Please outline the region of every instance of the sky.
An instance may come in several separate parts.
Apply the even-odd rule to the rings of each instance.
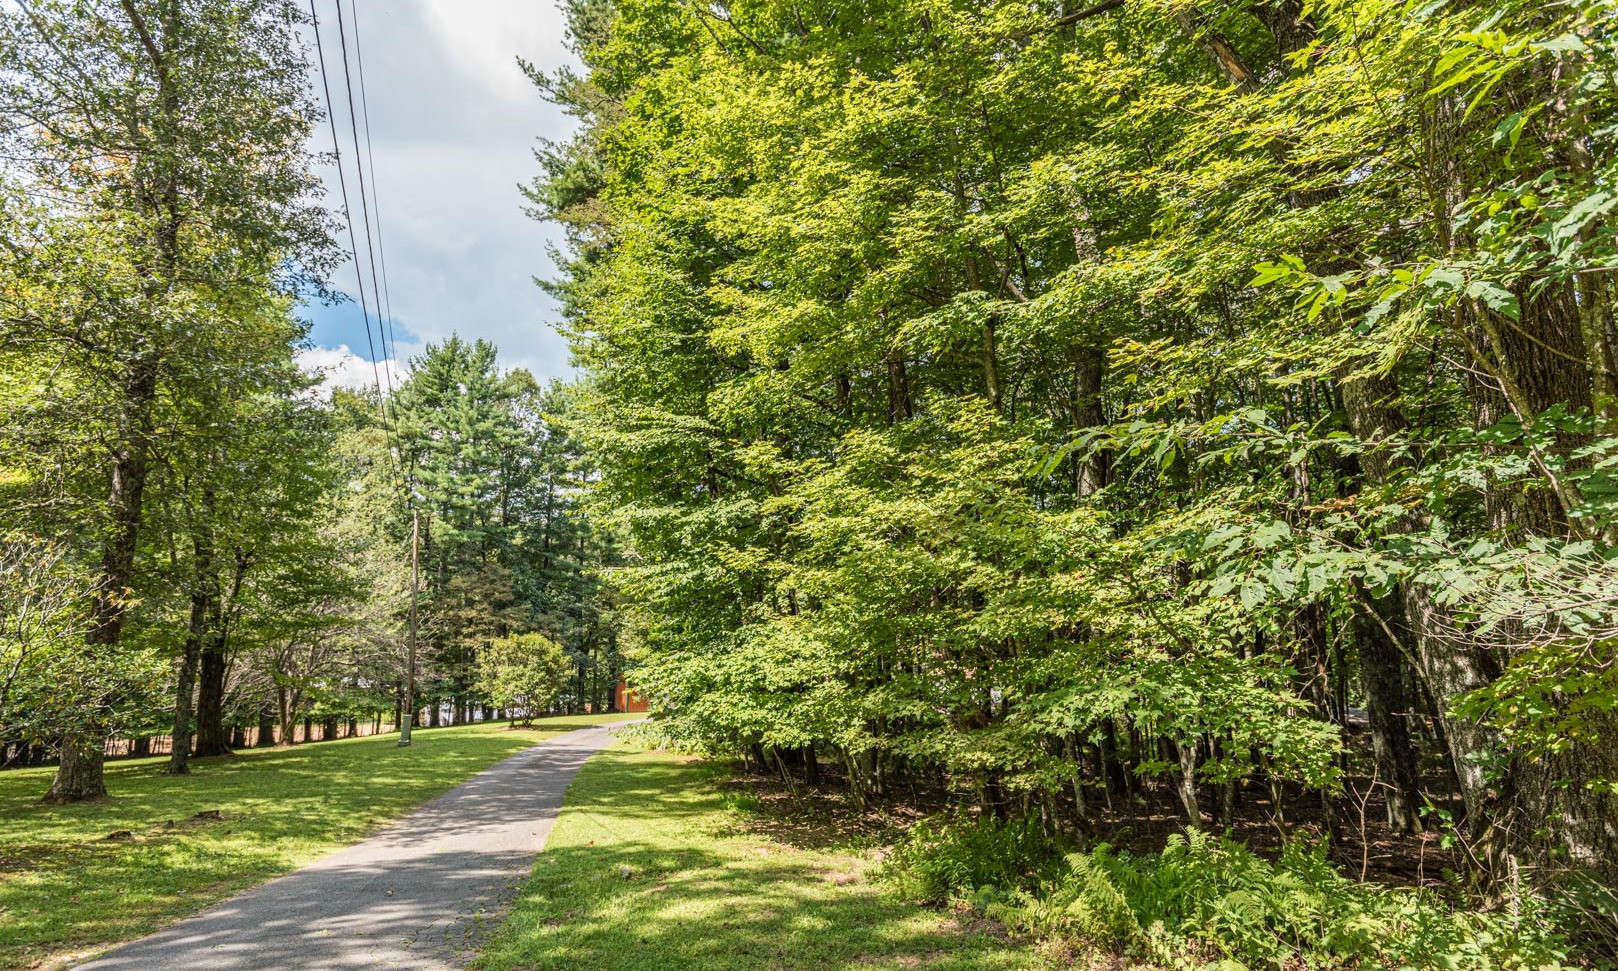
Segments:
[[[345,18],[357,11],[375,168],[376,209],[383,242],[398,361],[386,362],[397,376],[411,356],[455,333],[496,343],[504,367],[526,367],[542,380],[569,374],[566,345],[551,328],[555,304],[533,282],[555,275],[546,248],[561,232],[526,216],[518,188],[539,170],[531,154],[538,137],[564,139],[571,131],[570,118],[544,101],[516,64],[519,55],[548,70],[568,62],[562,16],[552,0],[354,0],[343,4]],[[355,387],[374,383],[373,359],[383,357],[381,345],[369,348],[358,302],[350,300],[334,306],[311,304],[303,308],[316,348],[301,355],[305,366],[325,370],[332,382]],[[356,232],[362,221],[333,0],[316,0]],[[352,261],[334,271],[332,285],[352,297],[358,294]],[[335,166],[320,166],[331,209],[342,212]],[[345,21],[356,103],[359,97],[353,21]],[[331,152],[333,136],[325,121],[310,146],[315,152]],[[368,301],[371,275],[363,234],[358,245],[365,262]],[[347,228],[339,228],[339,242],[348,250]]]

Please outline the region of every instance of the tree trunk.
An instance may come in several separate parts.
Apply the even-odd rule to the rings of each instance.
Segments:
[[[913,417],[908,377],[905,362],[895,353],[888,358],[888,423],[892,424]]]
[[[1491,745],[1491,733],[1476,724],[1448,718],[1448,705],[1462,694],[1483,687],[1492,679],[1483,658],[1444,637],[1445,618],[1426,588],[1416,582],[1401,582],[1399,598],[1421,677],[1435,701],[1437,718],[1448,743],[1450,756],[1471,820],[1481,821],[1489,794],[1481,758]],[[1341,380],[1338,389],[1354,435],[1367,446],[1360,456],[1366,478],[1375,483],[1387,482],[1395,470],[1408,466],[1410,458],[1401,443],[1389,445],[1387,440],[1405,431],[1406,421],[1392,404],[1398,394],[1394,380],[1384,374]]]
[[[198,756],[230,754],[230,740],[224,714],[228,668],[227,648],[229,631],[229,618],[225,611],[225,598],[234,605],[251,562],[251,554],[238,548],[235,554],[230,586],[226,594],[213,596],[210,623],[212,636],[204,648],[201,660],[198,724]]]
[[[114,654],[119,647],[128,591],[132,585],[136,548],[141,522],[148,465],[151,404],[155,397],[157,382],[156,360],[148,353],[131,360],[123,391],[123,406],[118,419],[117,444],[113,457],[107,506],[110,529],[102,550],[102,563],[91,606],[90,629],[84,641],[91,652]],[[104,767],[106,727],[92,723],[62,741],[62,750],[74,753],[61,759],[47,798],[57,803],[104,798]]]
[[[61,749],[58,770],[50,788],[43,801],[54,804],[63,804],[102,799],[106,795],[103,770],[104,758],[104,740],[97,737],[79,740],[74,744],[64,743]]]
[[[258,736],[256,740],[257,747],[268,747],[274,744],[275,723],[268,706],[260,709],[258,720]]]
[[[1402,660],[1398,644],[1392,638],[1388,621],[1398,610],[1392,602],[1365,605],[1364,611],[1375,611],[1375,615],[1356,614],[1355,623],[1372,743],[1380,789],[1385,794],[1387,821],[1395,832],[1420,832],[1419,808],[1421,804],[1416,757],[1403,714],[1407,709]]]
[[[223,755],[230,753],[227,731],[223,716],[226,669],[226,661],[222,638],[217,636],[211,638],[201,653],[197,721],[197,737],[196,756],[201,757]]]
[[[280,730],[277,746],[291,746],[295,740],[295,715],[296,703],[285,688],[277,686],[277,710]]]
[[[193,735],[194,702],[198,666],[211,597],[209,590],[212,578],[209,562],[211,558],[210,544],[200,538],[194,542],[196,566],[190,605],[190,617],[177,675],[172,736],[173,742],[167,774],[188,774]]]
[[[1198,763],[1197,743],[1193,741],[1186,743],[1176,741],[1171,743],[1178,761],[1180,772],[1175,789],[1175,793],[1190,826],[1196,829],[1203,824],[1198,797],[1196,778],[1196,771]]]
[[[1072,420],[1077,428],[1094,428],[1103,425],[1105,421],[1101,398],[1105,364],[1105,353],[1098,345],[1081,348],[1076,369]],[[1105,454],[1099,451],[1086,457],[1075,457],[1075,492],[1080,498],[1092,495],[1106,485],[1108,468]]]
[[[1104,783],[1104,796],[1109,809],[1130,809],[1130,793],[1127,773],[1118,749],[1115,722],[1108,718],[1104,723],[1102,735],[1099,744]]]

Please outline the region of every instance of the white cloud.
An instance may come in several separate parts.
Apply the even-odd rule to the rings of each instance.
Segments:
[[[385,388],[390,379],[395,388],[409,374],[408,367],[397,361],[390,360],[376,362],[375,366],[368,360],[356,354],[345,344],[335,348],[317,347],[298,351],[295,356],[298,365],[303,372],[312,376],[321,376],[324,380],[315,390],[322,399],[329,397],[333,389],[365,390],[375,388],[379,377]]]
[[[421,340],[438,343],[452,333],[489,339],[500,347],[504,365],[526,367],[542,378],[568,373],[566,346],[550,327],[556,316],[553,302],[532,283],[555,274],[545,249],[560,233],[525,216],[518,187],[538,171],[531,152],[537,137],[566,138],[570,119],[543,101],[515,64],[519,54],[549,69],[567,61],[562,14],[547,0],[402,0],[398,2],[354,4],[359,13],[379,201],[392,308],[398,326]],[[325,46],[356,228],[361,217],[332,0],[318,0]],[[356,291],[354,268],[350,263],[334,272],[333,284],[349,293]],[[332,208],[342,205],[334,168],[323,170]],[[329,152],[333,135],[323,125],[311,147]]]
[[[514,3],[503,0],[423,0],[434,33],[443,40],[457,61],[482,75],[491,93],[497,92],[508,100],[522,101],[533,97],[533,88],[515,63],[514,53],[520,53],[529,60],[545,63],[555,62],[566,56],[560,16],[553,3],[549,9],[536,2]]]

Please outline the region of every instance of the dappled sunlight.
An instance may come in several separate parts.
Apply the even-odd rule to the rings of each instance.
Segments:
[[[25,769],[0,775],[0,966],[23,964],[54,951],[128,939],[358,840],[425,801],[423,823],[442,833],[523,811],[510,794],[480,793],[483,806],[475,816],[435,811],[432,797],[497,762],[558,734],[622,718],[600,716],[550,719],[518,731],[490,723],[417,732],[412,748],[399,749],[395,736],[375,736],[281,749],[245,750],[233,756],[195,760],[189,777],[160,775],[163,758],[108,766],[110,798],[97,803],[53,807],[37,802],[49,779],[49,769]],[[193,814],[219,809],[220,820],[195,820]],[[107,835],[125,831],[129,837],[110,841]]]
[[[594,967],[615,969],[804,968],[859,967],[1002,968],[1025,967],[1030,957],[982,930],[963,928],[946,915],[910,906],[869,881],[866,855],[785,844],[751,828],[750,817],[727,809],[709,767],[670,754],[633,752],[621,747],[600,753],[585,768],[570,791],[567,806],[510,919],[479,965],[487,969]]]

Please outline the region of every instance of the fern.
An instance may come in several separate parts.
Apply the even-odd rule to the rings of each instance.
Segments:
[[[1015,929],[1122,953],[1168,968],[1321,968],[1399,967],[1489,971],[1496,968],[1551,969],[1568,966],[1568,947],[1543,904],[1529,900],[1517,915],[1454,910],[1430,892],[1356,884],[1331,867],[1323,846],[1298,843],[1286,847],[1279,862],[1266,861],[1235,842],[1197,831],[1171,835],[1160,854],[1141,856],[1100,843],[1089,851],[1055,855],[1053,844],[1036,830],[1007,822],[925,822],[889,859],[889,875],[933,902],[961,896],[980,912]]]

